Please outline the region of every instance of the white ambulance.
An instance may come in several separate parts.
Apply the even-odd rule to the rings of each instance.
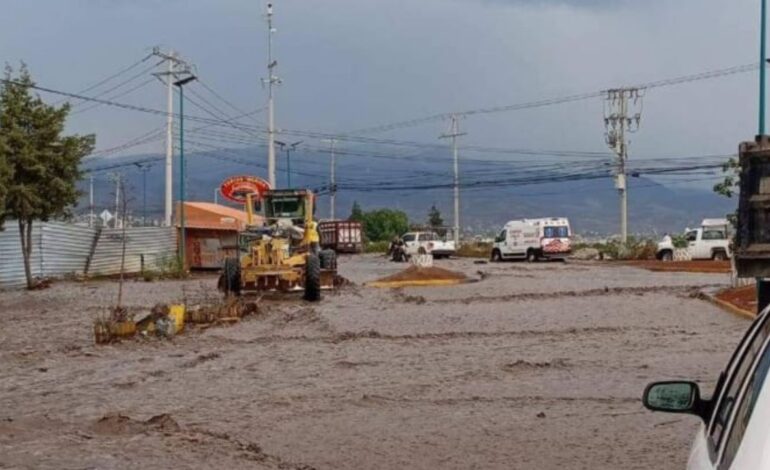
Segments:
[[[571,241],[572,235],[569,220],[565,218],[543,218],[541,219],[529,219],[515,220],[508,222],[497,236],[493,245],[491,256],[491,261],[501,261],[505,259],[525,259],[532,262],[542,259],[564,259],[571,254]]]

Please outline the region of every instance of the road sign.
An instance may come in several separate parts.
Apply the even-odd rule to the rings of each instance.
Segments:
[[[270,183],[260,178],[252,176],[235,176],[227,179],[221,184],[220,191],[223,197],[231,201],[239,203],[245,203],[249,194],[258,198],[261,198],[265,192],[271,189]]]
[[[99,216],[102,221],[104,225],[106,225],[114,218],[112,214],[107,210],[105,208],[105,210],[101,212]]]

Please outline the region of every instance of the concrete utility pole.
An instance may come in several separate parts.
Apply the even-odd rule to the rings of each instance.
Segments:
[[[173,100],[173,85],[180,73],[189,73],[190,69],[189,64],[180,58],[176,52],[172,51],[166,52],[162,52],[158,46],[153,49],[153,54],[167,62],[167,72],[153,74],[162,80],[167,88],[167,107],[166,134],[165,183],[164,214],[164,226],[172,226],[173,202],[173,116],[174,105]]]
[[[330,144],[330,188],[329,186],[330,194],[330,218],[335,221],[335,212],[336,190],[336,157],[335,150],[337,139],[322,139],[322,142],[326,142]]]
[[[93,173],[90,173],[89,178],[89,207],[90,211],[89,218],[89,223],[88,225],[91,229],[94,225],[94,178]]]
[[[455,246],[459,248],[460,238],[460,202],[459,179],[459,155],[457,138],[466,134],[459,131],[459,119],[457,115],[451,115],[451,125],[449,133],[440,135],[441,139],[452,138],[454,176],[453,180],[454,198],[454,220],[453,233]]]
[[[147,223],[147,173],[150,169],[152,165],[148,164],[134,163],[137,167],[142,173],[142,185],[143,189],[142,208],[142,225],[146,227]]]
[[[615,175],[616,185],[620,195],[621,223],[621,243],[626,243],[628,239],[628,199],[627,176],[628,144],[627,134],[636,132],[639,128],[641,118],[642,90],[638,88],[619,88],[606,91],[604,123],[606,128],[606,141],[608,145],[616,154],[618,158]],[[632,113],[629,109],[629,105],[635,109]]]
[[[120,228],[120,219],[119,215],[120,199],[121,183],[122,175],[118,173],[112,173],[111,176],[112,181],[116,183],[115,194],[115,210],[113,228]]]
[[[276,188],[276,177],[275,170],[276,166],[275,145],[274,101],[273,84],[280,84],[281,80],[273,74],[273,70],[277,65],[277,61],[273,59],[272,45],[274,29],[272,25],[273,11],[273,4],[268,2],[267,9],[268,35],[268,77],[267,79],[268,91],[268,180],[272,188]]]

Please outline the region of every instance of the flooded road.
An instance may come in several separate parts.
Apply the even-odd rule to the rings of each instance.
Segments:
[[[117,286],[114,282],[59,283],[44,292],[0,292],[0,468],[213,468],[422,469],[447,468],[554,469],[683,468],[697,421],[696,417],[654,414],[643,409],[640,398],[645,385],[652,380],[684,378],[698,381],[707,395],[748,322],[696,298],[699,289],[727,285],[727,274],[663,273],[607,264],[557,263],[476,264],[471,260],[438,260],[435,265],[464,273],[477,282],[454,286],[375,290],[363,284],[406,268],[374,256],[341,258],[340,273],[354,283],[316,304],[283,300],[262,301],[260,313],[231,327],[190,330],[170,341],[140,340],[95,348],[90,333],[91,320],[113,299]],[[191,303],[216,295],[214,278],[150,283],[128,282],[125,297],[137,311],[161,302],[186,300]]]

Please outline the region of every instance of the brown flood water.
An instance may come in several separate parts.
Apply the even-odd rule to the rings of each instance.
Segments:
[[[117,468],[518,469],[676,469],[685,466],[690,441],[698,423],[694,417],[649,413],[639,400],[645,384],[656,379],[688,378],[700,382],[707,396],[720,370],[748,322],[693,297],[699,288],[726,285],[728,275],[652,272],[627,266],[577,263],[528,263],[475,264],[470,260],[440,260],[435,264],[481,281],[454,286],[393,290],[362,287],[363,283],[395,273],[405,267],[371,256],[341,258],[341,273],[355,283],[315,304],[284,300],[264,301],[260,313],[233,326],[190,331],[169,341],[143,340],[95,348],[89,331],[92,318],[114,298],[116,282],[58,283],[45,291],[0,293],[0,468]],[[196,301],[215,294],[215,279],[126,284],[128,305],[138,311],[159,302]]]

